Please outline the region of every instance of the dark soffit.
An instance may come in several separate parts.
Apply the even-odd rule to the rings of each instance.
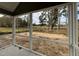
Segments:
[[[15,10],[13,14],[13,15],[17,15],[29,12],[36,10],[42,9],[45,8],[52,6],[53,6],[65,3],[66,2],[21,2]]]
[[[0,9],[0,13],[11,15],[13,16],[25,13],[30,12],[32,11],[41,9],[53,6],[66,3],[67,2],[20,2],[18,6],[16,8],[14,12],[12,12],[2,9]]]

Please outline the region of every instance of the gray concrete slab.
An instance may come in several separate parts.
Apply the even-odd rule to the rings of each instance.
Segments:
[[[39,56],[37,54],[30,52],[24,49],[20,49],[17,47],[15,47],[11,45],[11,46],[4,49],[0,50],[0,56]]]

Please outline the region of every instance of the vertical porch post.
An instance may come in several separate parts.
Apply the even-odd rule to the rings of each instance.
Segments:
[[[78,48],[77,50],[78,46],[78,30],[77,25],[78,27],[77,22],[77,7],[76,3],[77,5],[76,1],[74,4],[73,2],[73,41],[74,45],[73,45],[75,49],[75,55],[78,55],[78,50],[77,52]]]
[[[68,17],[69,21],[68,19],[69,24],[68,22],[69,26],[69,48],[70,48],[69,52],[71,56],[75,56],[77,53],[76,48],[78,40],[77,41],[76,32],[77,34],[76,29],[76,3],[70,3],[72,4],[68,5],[68,14],[69,12]]]
[[[13,38],[13,44],[16,44],[16,17],[12,17],[13,18],[13,22],[12,26],[13,24],[12,28],[13,26],[12,30],[13,34],[12,32],[13,36],[12,34]]]
[[[29,25],[29,44],[30,42],[29,47],[32,51],[32,13],[30,13],[29,16],[30,19],[28,20],[30,20]]]
[[[68,6],[68,23],[69,27],[68,28],[69,40],[69,55],[71,56],[75,53],[71,53],[74,52],[72,46],[73,34],[73,23],[72,16],[73,18],[72,13],[72,5],[70,3]]]

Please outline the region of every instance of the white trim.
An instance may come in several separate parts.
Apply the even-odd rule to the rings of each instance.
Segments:
[[[12,34],[14,35],[12,35],[13,37],[13,44],[17,43],[16,42],[16,17],[12,17],[13,21],[13,25],[12,23],[13,27],[12,33],[13,32]]]
[[[75,45],[73,46],[78,46],[78,28],[77,25],[78,27],[77,22],[78,22],[77,19],[77,3],[73,3],[73,38],[75,42]],[[78,55],[78,52],[75,47],[75,55]]]
[[[72,43],[73,55],[73,56],[77,55],[74,53],[76,53],[75,48],[75,43],[76,41],[75,30],[76,29],[75,22],[76,24],[75,20],[76,22],[75,15],[75,11],[76,13],[75,8],[75,3],[72,3],[72,16],[73,22],[72,20],[73,25],[72,23],[73,29],[72,27],[73,31],[73,36]]]
[[[69,13],[69,41],[70,47],[70,51],[69,51],[71,56],[75,56],[79,54],[78,53],[76,49],[76,48],[78,44],[77,35],[76,37],[77,34],[76,29],[77,31],[76,22],[76,3],[72,3],[72,4],[68,6],[69,11],[68,9]]]
[[[72,41],[73,37],[72,33],[73,35],[73,31],[72,28],[73,30],[72,24],[72,20],[73,22],[72,17],[72,7],[71,9],[72,5],[68,5],[68,30],[69,42],[69,55],[72,56],[73,55],[72,51],[73,53],[72,45]]]
[[[73,7],[73,43],[72,41],[73,45],[72,44],[73,48],[75,51],[72,52],[74,52],[74,56],[76,56],[77,52],[76,54],[76,47],[75,49],[76,43],[76,3],[71,4],[73,5],[72,9]]]
[[[30,13],[29,16],[30,19],[28,20],[30,21],[29,24],[29,47],[32,51],[32,13]]]
[[[75,46],[78,46],[78,40],[76,34],[77,36],[76,32],[77,33],[76,29],[77,30],[76,22],[77,20],[77,7],[76,3],[71,4],[73,5],[73,40],[72,44],[73,42],[73,47],[75,51],[74,50],[75,55],[78,55],[78,51],[76,50]]]

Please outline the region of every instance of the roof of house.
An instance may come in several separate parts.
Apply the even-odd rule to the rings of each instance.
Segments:
[[[66,2],[0,2],[0,13],[7,14],[13,16],[25,13],[31,12],[32,11],[41,9],[53,6],[61,4],[64,4]]]

